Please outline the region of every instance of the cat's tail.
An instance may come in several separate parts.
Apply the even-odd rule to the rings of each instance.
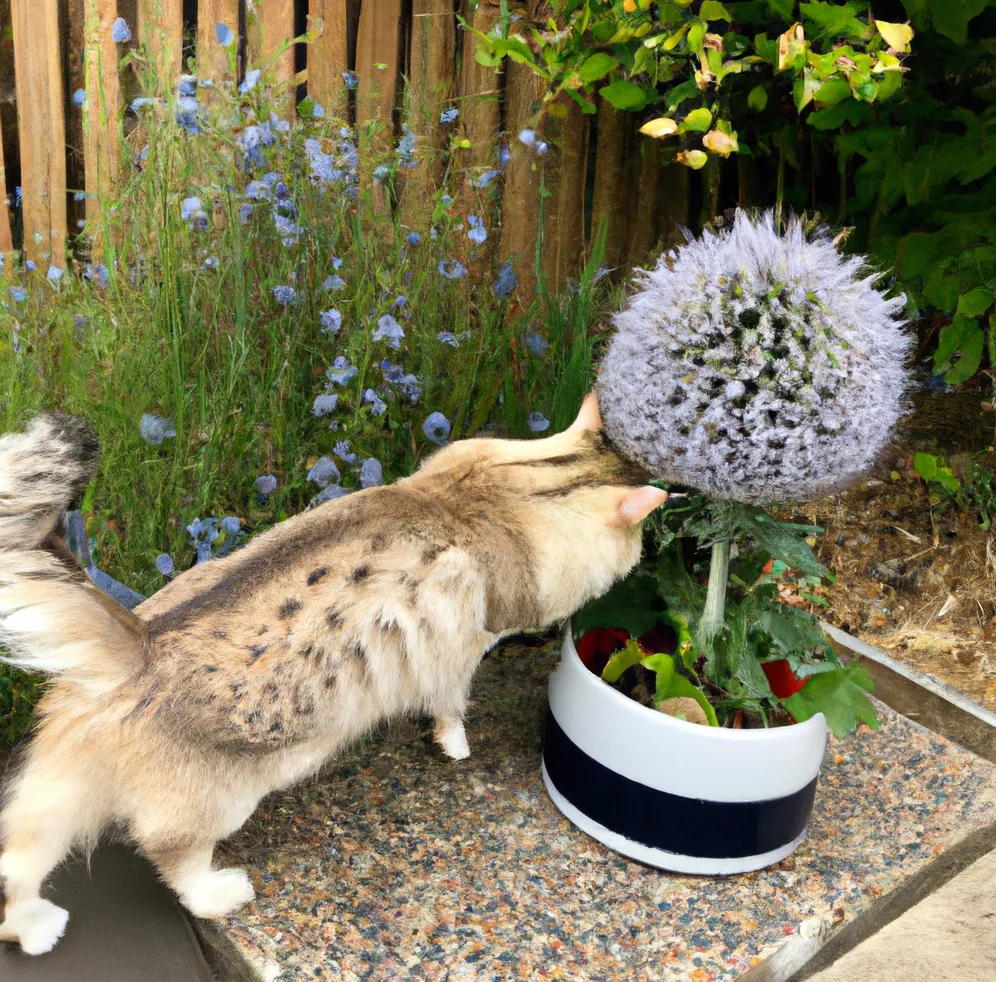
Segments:
[[[93,431],[83,421],[58,413],[35,416],[25,432],[0,437],[0,659],[29,671],[63,675],[99,692],[105,692],[129,676],[143,662],[145,623],[113,602],[87,579],[55,532],[61,511],[76,505],[96,469],[100,446]]]

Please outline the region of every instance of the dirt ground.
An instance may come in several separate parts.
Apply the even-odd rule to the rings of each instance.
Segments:
[[[996,473],[996,416],[979,405],[987,399],[988,379],[955,392],[921,392],[875,472],[842,495],[814,503],[795,513],[827,529],[816,553],[838,576],[835,584],[815,591],[829,602],[828,609],[809,608],[838,626],[889,652],[896,658],[953,685],[996,712],[996,507],[988,531],[981,526],[978,507],[932,504],[928,488],[913,467],[916,451],[943,454],[955,475],[962,480],[971,457]]]

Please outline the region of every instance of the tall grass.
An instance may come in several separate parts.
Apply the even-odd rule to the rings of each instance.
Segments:
[[[319,489],[308,479],[309,467],[323,454],[337,463],[343,489],[356,489],[364,460],[379,460],[386,481],[405,475],[435,446],[422,428],[430,413],[442,413],[451,426],[450,439],[484,433],[526,438],[569,423],[590,383],[594,356],[590,326],[607,303],[599,246],[581,277],[564,295],[508,293],[509,276],[481,261],[485,248],[468,240],[468,215],[456,213],[452,202],[468,200],[453,171],[415,228],[403,225],[393,189],[418,178],[405,146],[377,160],[371,147],[384,140],[314,111],[307,101],[291,126],[270,115],[275,95],[261,82],[244,93],[185,81],[179,94],[165,93],[147,78],[145,102],[128,111],[128,168],[84,238],[94,244],[93,262],[77,261],[62,275],[9,258],[0,303],[0,432],[19,427],[38,408],[58,408],[90,419],[104,444],[101,467],[82,504],[96,561],[104,570],[146,595],[164,585],[154,560],[166,552],[179,571],[193,564],[196,552],[186,525],[203,516],[237,516],[245,532],[257,531],[303,508]],[[31,689],[0,677],[0,712],[14,737]],[[145,413],[171,422],[175,435],[150,444],[139,427]],[[326,374],[339,357],[357,372],[345,385],[332,384]],[[498,192],[500,179],[478,191],[480,216],[493,212],[485,198]],[[260,475],[274,475],[278,488],[267,496],[253,490]],[[316,416],[316,397],[338,395],[334,412]],[[439,270],[453,259],[471,272],[451,279]],[[376,340],[379,325],[393,332],[392,317],[405,336]],[[513,257],[513,268],[534,257]]]

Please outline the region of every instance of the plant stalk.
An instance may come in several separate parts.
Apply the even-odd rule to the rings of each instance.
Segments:
[[[723,626],[725,619],[724,615],[728,581],[731,546],[730,539],[713,542],[706,600],[698,632],[700,641],[705,642],[711,640]]]

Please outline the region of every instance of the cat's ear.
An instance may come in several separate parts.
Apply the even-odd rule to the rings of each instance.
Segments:
[[[570,432],[578,432],[586,430],[600,430],[603,426],[599,411],[597,396],[594,391],[585,396],[578,416],[570,428]]]
[[[668,499],[668,493],[651,485],[647,485],[629,490],[620,498],[614,511],[610,517],[608,524],[613,528],[625,528],[639,523]]]

